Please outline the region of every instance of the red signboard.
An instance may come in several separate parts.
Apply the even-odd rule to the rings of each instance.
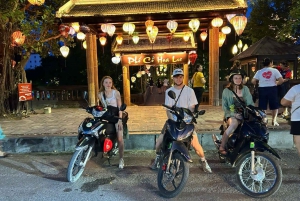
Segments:
[[[141,54],[123,55],[121,58],[122,65],[134,66],[145,65],[152,65],[171,64],[187,64],[188,62],[188,54],[185,52],[177,52],[175,53],[167,53],[147,54]]]
[[[32,100],[32,84],[30,83],[19,83],[18,85],[19,101],[23,101]]]

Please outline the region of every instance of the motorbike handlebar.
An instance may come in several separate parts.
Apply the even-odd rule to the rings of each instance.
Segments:
[[[166,107],[168,109],[173,110],[173,107],[167,106],[169,105],[162,104],[162,106]]]

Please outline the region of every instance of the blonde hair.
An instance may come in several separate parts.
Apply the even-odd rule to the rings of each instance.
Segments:
[[[116,90],[115,86],[114,85],[113,79],[109,76],[105,76],[101,79],[99,92],[104,92],[105,91],[105,87],[103,85],[104,80],[106,79],[110,79],[112,82],[112,89]]]

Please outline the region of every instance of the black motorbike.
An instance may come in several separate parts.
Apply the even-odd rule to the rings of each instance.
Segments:
[[[158,187],[162,196],[164,197],[171,198],[177,196],[183,189],[188,179],[189,173],[189,167],[188,162],[192,162],[191,155],[190,157],[189,150],[190,146],[192,137],[195,127],[193,123],[197,123],[192,113],[189,109],[177,107],[175,102],[174,106],[170,107],[163,104],[163,106],[169,110],[173,115],[174,120],[168,119],[166,123],[166,130],[164,135],[163,142],[161,147],[157,178],[158,183]],[[175,100],[176,99],[176,95],[173,91],[169,91],[168,96]]]
[[[233,133],[234,134],[229,135],[228,141],[225,148],[227,155],[218,154],[221,162],[226,162],[236,168],[237,182],[238,185],[244,193],[252,197],[258,198],[262,198],[275,194],[280,187],[282,182],[282,171],[277,159],[281,158],[274,149],[268,145],[269,135],[267,127],[267,118],[265,113],[257,107],[251,106],[246,106],[244,102],[235,94],[237,99],[240,104],[240,108],[235,108],[237,113],[241,114],[243,118],[242,122]],[[221,141],[217,136],[213,134],[213,140],[216,146],[218,151],[221,143]],[[225,119],[223,124],[220,128],[221,132],[222,136],[227,126]]]
[[[82,174],[86,165],[86,164],[91,157],[93,149],[96,157],[99,152],[103,152],[102,157],[107,158],[110,165],[110,158],[118,153],[118,147],[116,131],[114,124],[119,120],[119,117],[111,115],[108,109],[100,106],[95,106],[93,107],[87,107],[85,112],[92,114],[94,117],[88,117],[79,125],[78,130],[78,141],[75,148],[75,151],[69,163],[67,173],[67,180],[70,182],[74,182],[78,180]],[[125,112],[126,104],[123,104],[120,108],[121,111]]]

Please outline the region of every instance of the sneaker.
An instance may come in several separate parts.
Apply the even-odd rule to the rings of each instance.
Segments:
[[[274,126],[279,126],[278,122],[277,121],[273,121],[272,124]]]
[[[202,164],[203,171],[207,173],[212,173],[212,171],[206,160],[204,161],[199,162]]]
[[[157,155],[153,162],[150,166],[151,169],[154,170],[158,168],[159,166],[159,161],[160,155]]]
[[[124,168],[124,161],[122,157],[119,161],[119,168],[122,169]]]

